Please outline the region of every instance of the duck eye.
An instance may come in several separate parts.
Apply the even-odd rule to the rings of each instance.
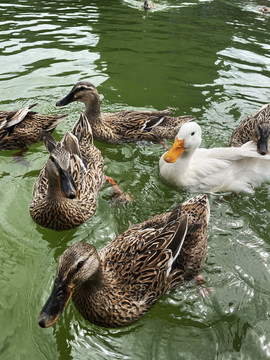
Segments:
[[[84,263],[84,261],[79,261],[76,268],[78,271],[81,267],[82,269],[82,267]]]
[[[192,131],[191,136],[195,135],[195,132],[193,132]]]

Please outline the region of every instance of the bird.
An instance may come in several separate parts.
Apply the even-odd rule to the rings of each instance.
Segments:
[[[86,105],[84,113],[88,118],[92,128],[94,139],[105,143],[116,144],[124,142],[134,142],[139,141],[152,142],[156,143],[168,139],[174,138],[180,126],[184,123],[195,118],[191,115],[187,115],[176,117],[170,117],[171,110],[155,111],[123,111],[112,113],[100,113],[100,97],[97,89],[92,83],[85,81],[81,81],[74,85],[69,94],[55,104],[58,106],[64,106],[75,101],[82,102]]]
[[[41,130],[52,132],[59,123],[67,116],[66,114],[50,115],[41,115],[30,110],[38,104],[36,103],[30,105],[14,111],[0,111],[0,150],[12,150],[21,149],[22,153],[26,151],[29,145],[42,141]]]
[[[38,224],[44,227],[56,230],[64,230],[73,228],[79,226],[95,214],[97,197],[99,191],[106,181],[103,158],[100,151],[93,143],[91,127],[85,115],[82,113],[71,132],[66,133],[61,142],[57,142],[49,132],[43,132],[42,134],[45,145],[50,154],[49,158],[40,172],[34,188],[34,193],[32,201],[30,205],[30,213],[34,221]]]
[[[220,147],[207,149],[203,148],[199,148],[202,140],[202,134],[201,127],[195,122],[191,122],[183,125],[180,129],[173,145],[169,151],[162,155],[159,161],[160,177],[173,186],[189,187],[197,191],[212,192],[222,191],[225,192],[241,192],[254,193],[253,187],[260,185],[261,181],[270,180],[270,155],[261,156],[257,152],[256,145],[252,140],[239,147]]]
[[[241,123],[234,131],[231,137],[230,146],[238,147],[251,140],[253,140],[257,145],[257,150],[259,154],[264,155],[268,154],[268,146],[270,131],[270,104],[265,104],[260,110],[253,114],[249,115],[243,119]]]
[[[99,251],[91,244],[83,242],[77,242],[64,251],[59,260],[57,274],[51,294],[41,311],[37,322],[42,328],[51,326],[57,321],[71,296],[75,306],[85,319],[97,325],[107,327],[116,327],[128,325],[142,317],[162,295],[196,276],[203,266],[207,249],[207,226],[209,221],[210,211],[209,203],[206,195],[198,195],[177,206],[173,211],[158,215],[137,225],[132,226]]]
[[[144,10],[149,10],[157,8],[156,7],[156,6],[152,1],[146,0],[145,0],[142,6],[142,8],[146,9]]]
[[[270,14],[270,7],[265,6],[261,6],[263,7],[259,8],[259,12],[260,11],[263,13]]]

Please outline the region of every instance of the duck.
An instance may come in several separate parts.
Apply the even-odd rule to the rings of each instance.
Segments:
[[[261,11],[263,13],[270,14],[270,7],[264,6],[263,6],[258,10]]]
[[[100,97],[97,89],[92,83],[85,81],[80,81],[74,85],[68,95],[56,103],[56,106],[65,106],[75,101],[82,102],[86,105],[84,113],[88,118],[92,128],[94,139],[104,143],[115,144],[126,142],[135,142],[139,141],[159,143],[164,144],[163,140],[174,138],[180,126],[184,123],[195,118],[189,115],[174,117],[170,117],[171,111],[167,109],[162,111],[122,111],[114,113],[100,113]]]
[[[22,153],[27,150],[28,146],[42,141],[41,130],[52,132],[61,121],[67,116],[66,114],[48,115],[42,115],[30,110],[39,103],[32,104],[14,111],[0,111],[0,150],[10,150],[23,149]]]
[[[231,137],[229,146],[240,147],[245,143],[252,140],[257,144],[257,150],[259,154],[264,155],[268,154],[268,146],[270,131],[270,104],[266,104],[255,113],[250,115],[243,119],[241,123],[234,131]]]
[[[146,9],[144,10],[149,10],[157,8],[156,7],[156,6],[152,1],[146,0],[145,0],[142,6],[142,8]]]
[[[195,191],[214,192],[240,192],[253,193],[255,187],[260,185],[262,181],[266,181],[270,179],[270,155],[261,156],[257,151],[256,145],[252,140],[239,147],[219,147],[207,149],[205,148],[199,148],[202,140],[202,134],[201,127],[195,122],[191,122],[183,125],[180,129],[170,150],[163,154],[160,158],[159,163],[160,175],[162,179],[173,186],[188,187]]]
[[[51,134],[43,131],[42,135],[46,147],[50,155],[46,163],[42,169],[35,184],[33,197],[30,207],[30,214],[33,220],[40,226],[55,230],[66,230],[79,226],[93,216],[96,210],[96,206],[97,196],[99,191],[105,183],[106,177],[104,171],[104,162],[100,151],[93,143],[93,138],[90,124],[85,115],[83,113],[75,124],[71,132],[66,133],[61,142],[57,142]]]
[[[41,311],[38,320],[39,325],[44,328],[51,326],[56,323],[71,297],[75,306],[83,317],[91,323],[105,327],[116,327],[128,325],[142,317],[162,295],[182,284],[193,279],[201,269],[205,259],[207,248],[207,226],[209,221],[210,211],[209,202],[205,194],[190,199],[170,212],[159,214],[139,224],[132,226],[99,251],[91,244],[83,242],[76,242],[63,252],[59,260],[57,274],[51,294]]]

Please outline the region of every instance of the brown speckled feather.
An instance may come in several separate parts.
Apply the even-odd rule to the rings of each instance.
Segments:
[[[10,150],[26,148],[30,145],[38,142],[42,141],[41,129],[52,132],[55,128],[62,120],[62,119],[68,115],[42,115],[31,111],[25,112],[25,116],[15,125],[10,128],[9,125],[10,119],[8,120],[6,119],[13,116],[20,110],[11,112],[5,111],[0,111],[0,149],[6,150]]]
[[[266,123],[270,124],[270,104],[266,104],[257,112],[248,116],[242,120],[241,124],[235,129],[232,135],[230,142],[230,146],[240,147],[241,146],[245,143],[253,139],[255,130],[259,123]]]
[[[72,228],[80,225],[94,215],[96,208],[96,203],[98,192],[103,185],[106,179],[104,172],[103,158],[99,150],[94,146],[92,136],[91,128],[86,118],[82,115],[73,128],[72,133],[78,140],[79,150],[81,154],[81,158],[76,154],[70,154],[69,165],[69,171],[74,182],[77,195],[74,199],[64,197],[61,192],[51,196],[48,192],[48,178],[46,174],[46,170],[47,162],[41,171],[34,188],[34,196],[30,208],[30,212],[32,217],[39,225],[57,230],[63,230]]]
[[[75,101],[83,102],[86,107],[85,114],[89,120],[93,131],[93,135],[96,140],[107,143],[136,142],[136,141],[159,142],[165,139],[170,139],[175,137],[182,124],[195,118],[190,115],[174,117],[170,116],[171,110],[155,111],[124,111],[113,113],[100,113],[100,100],[98,92],[95,86],[88,82],[78,82],[73,88],[69,94],[64,98],[56,103],[57,106],[64,106]]]
[[[99,325],[112,327],[126,325],[138,319],[149,310],[156,300],[170,290],[197,275],[204,262],[207,246],[206,233],[210,212],[209,205],[206,195],[200,195],[191,199],[171,212],[156,216],[140,224],[134,225],[102,249],[98,253],[92,245],[84,243],[76,243],[66,250],[60,258],[55,285],[65,292],[66,287],[72,294],[73,302],[81,314],[89,321]],[[39,321],[40,325],[44,327],[51,326],[58,318],[63,309],[57,311],[54,299],[57,292],[55,289],[40,314]]]

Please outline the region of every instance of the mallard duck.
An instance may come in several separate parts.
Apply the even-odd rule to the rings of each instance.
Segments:
[[[258,10],[264,13],[270,14],[270,7],[264,6],[263,6]]]
[[[156,8],[155,4],[151,1],[147,0],[145,0],[142,6],[145,10],[149,10],[154,9]]]
[[[94,146],[91,127],[85,115],[82,114],[80,118],[74,126],[72,132],[67,132],[61,142],[57,142],[50,133],[43,132],[43,138],[50,155],[49,159],[41,171],[35,185],[33,198],[30,208],[30,214],[35,222],[44,227],[56,230],[63,230],[72,228],[80,225],[94,215],[96,208],[96,201],[98,192],[103,185],[106,179],[104,168],[103,159],[100,151]]]
[[[209,149],[199,148],[202,139],[200,126],[194,122],[184,124],[181,128],[171,149],[161,156],[159,163],[161,177],[169,183],[175,186],[187,186],[205,191],[228,191],[253,193],[253,187],[258,186],[263,180],[270,180],[270,155],[261,156],[256,150],[256,144],[251,141],[238,148],[236,147],[213,148]]]
[[[149,220],[131,227],[98,252],[93,245],[81,242],[75,243],[63,253],[60,259],[55,282],[51,295],[39,315],[39,326],[48,327],[55,323],[63,311],[71,295],[75,305],[84,318],[95,324],[107,327],[114,327],[127,325],[137,320],[147,312],[158,298],[177,286],[197,275],[204,262],[207,246],[206,234],[210,213],[209,205],[206,195],[201,195],[191,199],[171,212],[156,216]]]
[[[29,110],[38,104],[36,103],[12,112],[6,111],[0,111],[0,149],[3,150],[26,149],[30,145],[42,141],[41,130],[50,131],[51,133],[66,115],[42,115]]]
[[[241,123],[234,131],[231,138],[230,142],[230,146],[238,147],[251,140],[255,141],[257,145],[257,151],[262,155],[266,155],[268,152],[268,146],[270,131],[270,104],[266,104],[257,112],[246,117]]]
[[[175,137],[180,126],[184,123],[194,118],[190,116],[168,117],[172,113],[168,110],[160,111],[124,111],[113,113],[100,113],[100,99],[99,94],[95,86],[89,82],[83,81],[77,83],[66,97],[56,103],[56,106],[64,106],[75,101],[83,102],[85,105],[85,114],[89,120],[93,131],[93,135],[96,140],[107,143],[117,143],[131,141],[131,142],[138,141],[160,142],[164,139],[169,139]]]

